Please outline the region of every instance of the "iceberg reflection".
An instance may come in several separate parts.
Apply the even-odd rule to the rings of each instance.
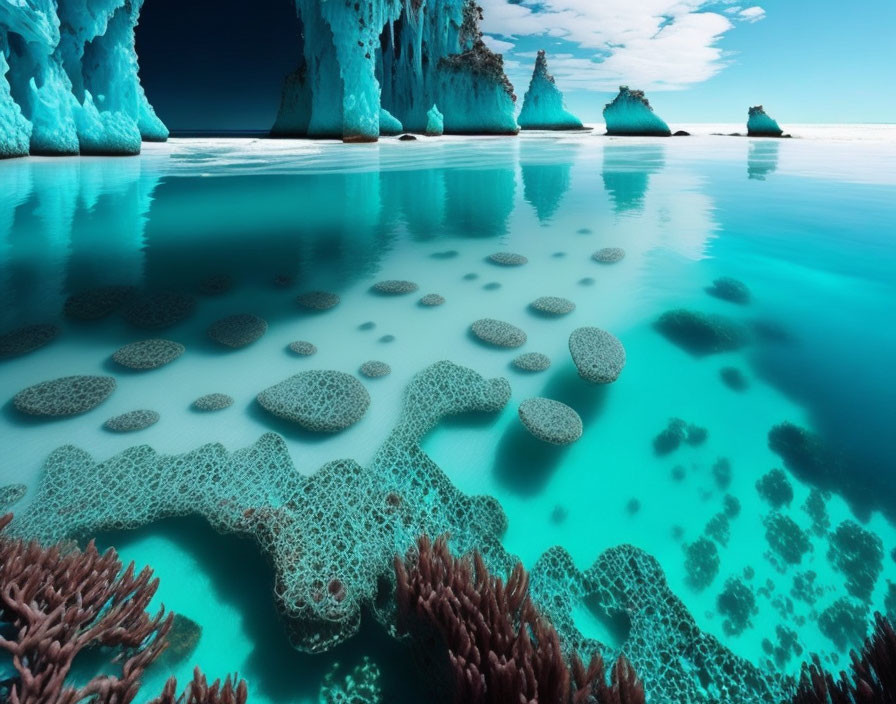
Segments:
[[[665,167],[665,147],[661,145],[607,145],[603,151],[603,163],[602,176],[605,189],[613,201],[616,212],[637,211],[643,208],[644,198],[649,187],[650,176],[659,172]]]

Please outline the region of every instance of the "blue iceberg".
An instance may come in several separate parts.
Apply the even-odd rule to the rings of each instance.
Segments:
[[[141,140],[163,140],[169,133],[149,104],[139,81],[137,58],[134,46],[134,30],[143,0],[29,0],[25,2],[0,1],[0,156],[20,156],[27,152],[43,154],[134,154],[139,152]]]
[[[766,113],[762,105],[750,107],[748,113],[748,120],[747,127],[749,136],[781,137],[783,133],[777,122]]]
[[[425,133],[429,136],[441,136],[444,132],[444,116],[434,104],[427,114],[427,124]]]
[[[280,136],[340,137],[346,141],[373,141],[380,135],[381,109],[396,119],[405,130],[424,133],[428,125],[428,109],[436,103],[444,107],[444,132],[459,134],[466,133],[517,134],[515,95],[503,68],[503,58],[486,47],[478,27],[482,12],[473,0],[447,0],[433,4],[377,0],[361,3],[340,3],[317,0],[297,0],[298,15],[303,29],[300,42],[303,54],[300,67],[286,78],[280,111],[272,132]]]
[[[647,136],[671,136],[671,131],[666,123],[654,113],[643,91],[630,89],[626,86],[620,86],[620,91],[613,101],[605,106],[603,113],[608,135]]]
[[[504,72],[502,57],[485,47],[480,30],[481,11],[473,0],[444,0],[434,4],[388,0],[343,3],[326,0],[295,0],[302,30],[299,40],[303,62],[286,79],[273,134],[339,138],[349,141],[369,141],[406,130],[425,132],[430,106],[443,105],[445,132],[517,134],[514,90]],[[169,133],[147,100],[139,79],[134,31],[144,0],[0,0],[0,158],[33,154],[137,154],[143,141],[164,141]]]
[[[556,85],[553,77],[548,71],[545,51],[539,50],[537,55],[534,72],[518,120],[520,128],[526,130],[538,129],[551,130],[583,129],[583,123],[566,109],[562,93]]]

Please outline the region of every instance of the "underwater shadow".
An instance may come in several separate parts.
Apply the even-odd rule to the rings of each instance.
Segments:
[[[168,519],[135,531],[105,532],[100,537],[103,546],[112,545],[122,549],[148,535],[164,538],[176,543],[194,559],[212,584],[215,595],[238,610],[253,647],[245,669],[239,674],[256,687],[261,695],[277,703],[287,704],[302,699],[316,701],[321,682],[334,661],[341,663],[340,678],[346,675],[367,655],[381,668],[384,700],[404,704],[423,701],[424,684],[416,673],[408,672],[409,657],[406,645],[390,637],[368,613],[363,614],[361,630],[356,636],[325,654],[311,655],[295,650],[289,642],[286,629],[275,607],[273,595],[274,576],[269,564],[252,540],[232,535],[219,535],[200,517]],[[225,676],[216,663],[198,663],[211,679]]]
[[[571,446],[555,446],[536,439],[517,421],[513,421],[508,427],[498,444],[493,471],[497,480],[510,491],[526,496],[532,496],[541,492],[562,462]],[[539,395],[565,403],[579,413],[586,431],[592,422],[597,419],[605,406],[609,390],[607,385],[594,385],[580,378],[575,367],[570,363],[557,370],[551,377]]]

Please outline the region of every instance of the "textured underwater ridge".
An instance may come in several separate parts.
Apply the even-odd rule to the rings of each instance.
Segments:
[[[779,127],[778,123],[765,112],[762,105],[749,108],[747,128],[749,136],[772,136],[779,137],[783,135],[783,130]]]
[[[670,136],[671,132],[667,124],[658,116],[654,112],[642,91],[630,89],[626,86],[621,86],[618,94],[611,103],[607,104],[603,112],[606,124],[607,134],[616,135]]]
[[[296,471],[283,438],[269,432],[252,446],[230,454],[218,443],[178,456],[161,456],[148,446],[136,446],[100,464],[75,446],[60,447],[49,457],[31,509],[17,516],[11,527],[15,534],[48,542],[85,537],[104,530],[136,528],[171,516],[202,515],[217,531],[251,536],[275,567],[275,601],[288,626],[295,648],[322,653],[357,633],[363,608],[368,608],[388,628],[395,628],[394,600],[387,598],[394,588],[393,558],[406,552],[420,536],[448,533],[457,552],[479,551],[491,571],[506,575],[517,561],[500,544],[508,521],[498,502],[488,497],[463,495],[420,447],[420,438],[447,416],[473,411],[495,413],[511,399],[506,379],[485,379],[473,371],[449,362],[438,362],[416,375],[407,389],[400,421],[366,468],[351,460],[332,461],[308,477]],[[723,700],[732,704],[778,701],[790,682],[765,673],[703,632],[668,587],[658,561],[636,547],[622,546],[605,551],[587,571],[580,572],[562,547],[551,549],[531,570],[534,602],[550,616],[567,649],[615,656],[624,650],[652,698],[677,704]],[[611,614],[624,614],[630,625],[622,643],[608,646],[582,636],[571,617],[572,609],[587,602]]]
[[[516,134],[513,88],[504,74],[502,58],[485,47],[478,29],[480,10],[471,0],[454,0],[427,5],[386,0],[351,4],[296,0],[303,31],[300,40],[303,62],[285,81],[281,109],[272,130],[277,135],[332,137],[363,141],[407,130],[424,131],[428,112],[435,102],[445,106],[445,131]],[[143,0],[104,0],[88,3],[77,0],[0,1],[0,158],[36,154],[138,154],[141,142],[165,140],[169,134],[147,100],[139,80],[134,32]]]
[[[544,50],[539,50],[535,67],[528,91],[525,96],[518,122],[522,129],[549,129],[553,130],[574,129],[581,129],[583,126],[581,121],[566,109],[562,93],[556,85],[554,78],[548,71],[546,56]]]

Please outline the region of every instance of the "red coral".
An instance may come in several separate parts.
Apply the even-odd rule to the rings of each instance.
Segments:
[[[234,675],[232,679],[229,675],[222,684],[218,679],[212,685],[208,685],[206,678],[197,667],[194,671],[194,676],[193,680],[179,697],[176,694],[177,680],[173,677],[168,680],[161,695],[148,704],[245,704],[247,700],[247,683]]]
[[[644,691],[627,660],[621,658],[613,667],[609,686],[606,682],[603,659],[596,653],[587,668],[575,655],[567,666],[557,632],[536,610],[528,594],[528,575],[520,563],[516,565],[506,582],[490,575],[480,555],[474,552],[471,559],[453,557],[444,536],[432,542],[425,536],[418,540],[416,553],[405,562],[395,558],[399,628],[426,643],[434,631],[445,647],[450,668],[453,700],[459,704],[505,704],[511,701],[532,704],[644,704]]]
[[[792,701],[793,704],[896,704],[896,633],[892,624],[877,612],[874,632],[867,638],[861,653],[851,652],[851,674],[842,671],[838,680],[823,670],[817,659],[811,664],[804,665],[799,687]]]
[[[133,562],[125,570],[114,549],[100,554],[92,540],[83,551],[62,543],[46,548],[37,543],[0,536],[0,622],[3,626],[0,650],[8,653],[18,676],[5,683],[9,691],[0,693],[11,704],[130,704],[137,694],[143,672],[167,646],[166,636],[173,623],[173,614],[165,615],[164,606],[154,617],[145,612],[159,585],[148,567],[135,575]],[[182,695],[175,699],[176,682],[171,678],[160,696],[150,704],[246,704],[246,682],[228,677],[223,684],[216,680],[210,687],[197,668],[193,681]],[[80,688],[65,682],[78,653],[97,646],[119,651],[112,661],[121,664],[121,675],[97,675]],[[12,515],[0,516],[0,533],[10,523]]]

